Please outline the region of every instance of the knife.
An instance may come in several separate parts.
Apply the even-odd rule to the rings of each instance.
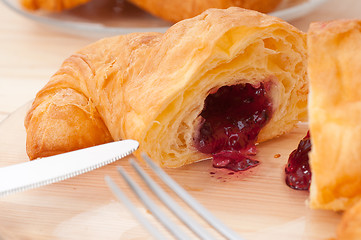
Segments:
[[[134,140],[124,140],[100,145],[52,156],[0,168],[0,197],[13,193],[23,191],[29,189],[38,187],[67,179],[95,169],[116,161],[132,153],[139,147],[139,143]]]

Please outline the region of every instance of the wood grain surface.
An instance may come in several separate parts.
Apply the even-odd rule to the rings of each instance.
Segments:
[[[166,171],[196,198],[224,222],[247,239],[328,239],[334,236],[335,227],[338,223],[340,215],[334,212],[309,210],[306,203],[309,193],[295,191],[285,186],[283,179],[283,169],[289,154],[296,146],[307,130],[307,126],[302,125],[291,133],[260,145],[258,157],[262,164],[248,172],[230,175],[224,170],[214,170],[207,161],[178,169],[171,169]],[[103,179],[106,174],[112,176],[123,189],[127,189],[126,184],[116,175],[115,166],[121,165],[134,175],[127,161],[123,159],[113,164],[66,181],[6,197],[0,199],[0,239],[148,239],[149,235],[138,224],[122,205],[115,199],[106,186]],[[49,26],[32,21],[10,10],[0,0],[0,122],[0,162],[0,166],[27,161],[25,150],[25,134],[23,124],[27,104],[57,70],[65,58],[84,46],[97,40],[97,38],[62,32]],[[300,18],[290,22],[301,30],[307,31],[309,24],[315,21],[323,21],[344,18],[361,18],[361,0],[329,0],[319,8]],[[133,195],[132,198],[143,212],[152,217],[139,203]],[[281,154],[281,158],[274,158],[274,154]]]
[[[209,161],[200,162],[177,169],[166,169],[169,174],[215,215],[247,240],[260,239],[326,239],[334,236],[336,227],[340,218],[340,214],[329,211],[310,210],[307,206],[308,192],[292,190],[284,182],[284,167],[287,161],[289,153],[294,149],[307,130],[307,124],[300,124],[294,131],[277,139],[260,144],[258,158],[262,163],[258,166],[245,172],[233,173],[224,169],[214,169]],[[140,184],[141,182],[129,165],[127,159],[122,159],[112,164],[65,181],[15,194],[6,196],[0,199],[0,238],[9,239],[150,239],[148,234],[137,222],[127,210],[122,203],[118,202],[107,187],[104,181],[104,175],[110,175],[130,197],[151,221],[156,222],[149,213],[139,202],[126,185],[116,173],[116,166],[123,166]],[[22,121],[29,105],[25,105],[2,122],[0,126],[0,166],[4,166],[28,161],[25,151],[25,132]],[[147,173],[151,171],[146,167]],[[177,198],[177,202],[182,202]]]

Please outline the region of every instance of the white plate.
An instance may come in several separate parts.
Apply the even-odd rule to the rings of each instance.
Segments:
[[[287,21],[293,20],[303,16],[312,11],[321,5],[328,1],[329,0],[283,0],[283,1],[278,8],[277,10],[269,14],[280,18],[281,18]]]
[[[89,36],[102,37],[121,34],[125,34],[133,32],[165,32],[172,24],[155,17],[128,3],[122,0],[94,0],[82,6],[76,8],[72,10],[64,11],[60,13],[49,13],[41,11],[32,12],[24,11],[18,2],[21,0],[2,0],[5,5],[19,14],[25,17],[53,28],[73,34]],[[283,0],[279,7],[269,15],[277,16],[287,21],[303,16],[308,13],[328,0]]]

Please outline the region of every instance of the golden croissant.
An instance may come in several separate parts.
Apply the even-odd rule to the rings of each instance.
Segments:
[[[260,12],[267,13],[272,11],[280,4],[281,0],[245,0],[241,1],[229,0],[194,0],[190,1],[178,0],[169,1],[157,0],[128,0],[132,3],[152,14],[159,17],[172,22],[177,22],[189,18],[193,17],[197,15],[210,8],[214,8],[225,9],[232,6],[236,7],[240,7],[248,9],[255,10]]]
[[[355,20],[338,20],[336,21],[315,23],[311,25],[308,37],[309,58],[308,67],[310,82],[309,119],[312,147],[310,154],[310,163],[312,171],[312,181],[310,191],[311,207],[338,210],[344,210],[354,204],[361,199],[361,112],[361,83],[360,79],[361,71],[360,63],[361,59],[361,21]]]
[[[33,159],[120,139],[134,139],[140,142],[140,150],[136,153],[145,152],[164,167],[177,167],[212,157],[221,161],[225,159],[232,164],[239,164],[228,159],[247,157],[255,154],[255,143],[274,138],[291,130],[299,120],[305,118],[307,102],[306,45],[305,34],[280,19],[253,11],[234,7],[225,10],[211,9],[194,18],[182,21],[174,25],[165,33],[137,33],[104,39],[86,47],[68,58],[49,82],[37,95],[25,120],[27,135],[27,154]]]
[[[319,22],[311,24],[308,34],[308,70],[310,82],[309,111],[309,122],[311,135],[312,149],[309,155],[312,174],[312,180],[310,190],[310,207],[315,208],[335,210],[346,210],[337,231],[337,240],[356,240],[361,239],[361,153],[361,83],[360,79],[361,73],[361,20],[335,20],[328,22]]]
[[[229,0],[193,0],[189,1],[177,0],[168,1],[158,0],[128,0],[132,3],[155,16],[159,17],[172,22],[178,22],[178,21],[193,17],[210,8],[220,8],[224,9],[232,6],[255,10],[265,13],[272,11],[280,4],[281,0],[245,0],[241,1]],[[31,10],[43,9],[49,11],[60,11],[73,8],[89,2],[91,0],[21,0],[21,3],[24,8]],[[113,0],[115,5],[116,0]]]
[[[26,9],[31,10],[36,10],[41,9],[49,11],[53,11],[55,12],[73,8],[89,2],[91,0],[20,0],[21,5]]]
[[[344,212],[340,223],[337,228],[337,240],[357,240],[361,239],[361,201],[360,201],[355,204],[355,205],[348,209]]]

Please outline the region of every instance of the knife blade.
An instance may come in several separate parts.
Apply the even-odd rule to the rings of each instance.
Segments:
[[[116,161],[132,153],[139,147],[139,143],[134,140],[122,140],[74,151],[30,161],[0,168],[0,197],[13,193],[50,184],[56,182],[64,180],[90,171]]]

